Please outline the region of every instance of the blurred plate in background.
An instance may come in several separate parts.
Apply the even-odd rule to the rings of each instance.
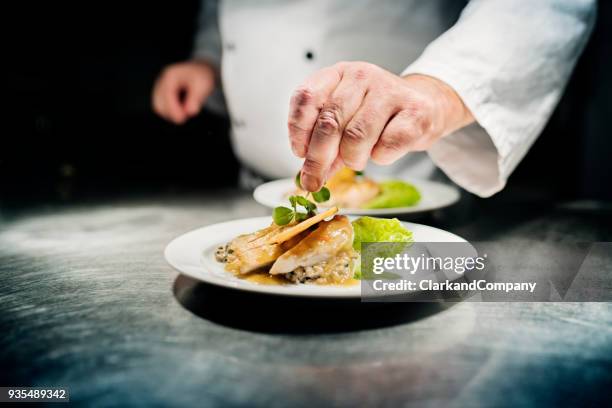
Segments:
[[[459,191],[456,187],[433,181],[412,179],[414,180],[401,180],[414,185],[419,191],[421,195],[420,201],[415,206],[377,209],[358,209],[342,208],[339,213],[354,215],[369,215],[374,216],[395,215],[425,212],[443,208],[451,205],[458,201],[460,197]],[[272,208],[279,206],[288,206],[288,197],[295,189],[294,179],[287,178],[266,183],[261,185],[256,188],[253,194],[255,200],[259,203],[267,207]]]

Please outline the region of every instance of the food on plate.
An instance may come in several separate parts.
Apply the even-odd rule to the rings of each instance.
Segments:
[[[354,230],[354,238],[353,245],[356,250],[361,250],[361,242],[402,242],[407,243],[413,241],[412,232],[406,229],[397,218],[389,219],[385,219],[365,216],[356,220],[352,223]]]
[[[360,208],[368,203],[372,199],[376,197],[380,192],[380,188],[376,182],[346,167],[340,170],[326,183],[333,197],[327,205],[336,205],[340,207],[351,207]]]
[[[269,271],[270,275],[283,275],[291,282],[304,282],[310,280],[315,280],[320,283],[340,283],[353,278],[353,260],[358,256],[353,247],[353,228],[347,217],[338,215],[327,221],[321,221],[315,229],[294,246],[283,254],[274,262]]]
[[[375,197],[363,204],[361,208],[368,209],[394,208],[415,206],[419,202],[421,197],[419,191],[414,185],[398,180],[388,180],[378,183],[381,192]]]
[[[292,225],[283,226],[279,226],[273,223],[271,226],[251,234],[246,234],[239,236],[223,247],[218,248],[215,254],[217,260],[225,262],[227,270],[237,274],[245,274],[270,265],[286,251],[299,242],[306,234],[304,233],[295,235],[292,238],[281,243],[273,243],[269,241],[292,227]]]
[[[283,277],[289,282],[340,283],[353,278],[353,260],[358,256],[353,247],[353,227],[347,217],[336,215],[329,220],[320,222],[280,243],[274,241],[273,237],[299,224],[294,223],[284,226],[278,226],[274,223],[269,227],[251,234],[241,235],[226,245],[218,248],[215,255],[217,260],[226,264],[225,269],[239,276],[243,276],[252,273],[261,273]]]
[[[334,214],[338,211],[337,207],[332,207],[323,213],[317,215],[313,215],[302,222],[296,225],[292,225],[291,228],[286,229],[281,233],[270,237],[269,240],[270,243],[281,243],[306,230],[317,223]]]
[[[362,254],[362,243],[380,242],[391,243],[397,243],[393,245],[370,247],[367,250],[374,251],[377,255],[372,255],[371,251],[369,259],[371,259],[375,256],[386,257],[391,257],[400,252],[405,248],[406,244],[413,242],[412,232],[406,229],[397,218],[384,219],[365,216],[358,219],[352,223],[354,231],[353,247]],[[355,277],[361,279],[361,262],[355,267]]]
[[[390,180],[378,182],[365,176],[360,172],[356,172],[346,167],[336,173],[331,179],[327,181],[326,186],[331,193],[331,197],[327,200],[321,202],[326,206],[331,207],[371,209],[390,208],[407,207],[416,205],[420,200],[421,196],[418,190],[414,185],[398,180]],[[296,178],[297,189],[294,193],[302,195],[306,193],[300,186],[299,174]]]
[[[317,205],[301,195],[290,197],[291,208],[278,206],[274,211],[272,224],[261,230],[238,236],[230,242],[218,248],[215,254],[217,261],[225,263],[226,270],[240,277],[261,276],[280,278],[287,283],[345,284],[354,281],[355,273],[359,271],[358,261],[362,242],[411,242],[412,234],[396,219],[381,219],[369,217],[363,217],[352,222],[345,216],[337,214],[338,209],[333,207],[319,214],[316,213]]]

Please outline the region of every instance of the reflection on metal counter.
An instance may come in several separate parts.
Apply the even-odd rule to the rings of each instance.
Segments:
[[[386,405],[438,406],[442,405],[475,406],[485,400],[494,406],[592,404],[607,394],[612,336],[612,309],[609,303],[543,303],[371,304],[355,302],[315,302],[245,294],[206,285],[175,273],[163,259],[162,249],[172,238],[195,227],[247,216],[268,214],[241,191],[181,199],[142,199],[5,212],[0,228],[0,366],[0,383],[58,386],[69,385],[71,402],[83,405],[248,406],[327,405],[341,406]],[[502,217],[509,205],[498,202],[480,207],[474,220],[457,222],[439,215],[427,220],[473,240],[494,239],[511,245],[524,240],[552,242],[570,236],[575,240],[611,241],[612,217],[603,208],[522,207],[511,216]]]

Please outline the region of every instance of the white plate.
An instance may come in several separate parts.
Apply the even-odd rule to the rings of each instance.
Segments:
[[[226,271],[223,264],[216,261],[214,256],[215,248],[228,242],[240,234],[249,233],[268,226],[272,220],[269,216],[243,219],[216,224],[200,228],[184,234],[176,238],[168,244],[165,250],[165,258],[170,265],[182,273],[191,277],[207,283],[242,290],[272,294],[294,296],[337,298],[359,298],[361,294],[361,285],[343,286],[308,284],[267,285],[241,279]],[[447,231],[419,224],[403,222],[404,226],[412,231],[415,242],[468,242],[462,238]]]
[[[383,216],[381,215],[416,213],[435,210],[449,206],[459,200],[460,196],[458,189],[456,187],[432,181],[420,180],[404,180],[415,185],[421,194],[421,199],[415,206],[378,209],[341,209],[340,214]],[[253,194],[255,200],[265,206],[272,208],[279,206],[287,206],[288,202],[287,195],[295,189],[294,179],[281,179],[260,185],[255,190]]]

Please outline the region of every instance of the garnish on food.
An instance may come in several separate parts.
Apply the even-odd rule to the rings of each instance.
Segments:
[[[390,180],[379,182],[373,180],[360,171],[355,171],[345,167],[336,173],[326,184],[328,190],[332,195],[325,200],[325,195],[318,195],[317,203],[322,203],[326,206],[337,206],[341,208],[359,208],[368,209],[404,207],[416,205],[421,197],[419,192],[414,185],[398,180]],[[295,179],[297,189],[295,194],[305,194],[300,184],[300,175],[298,174]]]
[[[252,233],[239,236],[224,246],[219,247],[216,253],[216,259],[224,263],[227,270],[239,276],[246,277],[250,274],[264,274],[271,276],[283,277],[288,283],[314,282],[320,284],[339,284],[353,279],[354,263],[357,254],[353,248],[353,227],[346,216],[334,215],[337,209],[331,209],[299,223],[281,226],[273,223],[268,227]],[[332,214],[332,219],[324,220]]]
[[[310,281],[322,284],[340,283],[353,279],[353,264],[357,254],[353,248],[353,227],[346,216],[335,215],[339,211],[335,206],[319,214],[316,213],[317,205],[306,197],[297,195],[289,197],[290,207],[276,207],[273,212],[273,223],[268,227],[253,233],[239,236],[227,244],[218,248],[215,254],[217,260],[226,264],[225,269],[241,277],[254,273],[263,273],[269,276],[282,276],[289,282],[297,283]],[[325,187],[318,192],[312,194],[313,201],[329,200],[331,192]],[[299,174],[296,178],[296,183],[299,187]]]
[[[315,215],[316,214],[317,206],[313,201],[308,200],[308,195],[312,195],[313,200],[319,203],[324,202],[329,200],[331,195],[329,189],[324,186],[319,191],[311,193],[306,192],[305,196],[299,195],[292,195],[288,197],[291,207],[292,208],[285,207],[283,206],[275,207],[273,211],[273,220],[278,225],[286,225],[293,221],[300,222],[305,220]],[[295,183],[299,190],[302,190],[299,171],[295,178]],[[299,211],[298,207],[302,207],[303,211]]]
[[[363,217],[351,223],[346,216],[337,215],[338,209],[334,207],[316,215],[316,204],[301,196],[292,196],[289,201],[292,207],[277,207],[274,211],[274,220],[270,226],[255,232],[238,236],[227,244],[218,248],[215,254],[217,261],[225,263],[225,269],[237,275],[245,277],[255,274],[276,278],[280,277],[289,283],[298,283],[313,282],[320,284],[338,284],[352,281],[360,276],[359,254],[362,242],[410,242],[413,236],[397,219],[393,220]],[[302,206],[303,212],[297,209]]]
[[[281,243],[286,241],[306,230],[312,226],[337,213],[339,208],[333,207],[324,212],[313,216],[288,229],[286,229],[281,233],[274,236],[270,238],[270,243]]]
[[[343,283],[360,277],[359,253],[363,242],[389,242],[406,243],[412,241],[412,234],[396,219],[384,219],[369,217],[362,217],[352,222],[345,216],[337,214],[338,208],[334,206],[317,215],[317,203],[331,201],[331,188],[323,187],[319,192],[288,196],[290,207],[281,206],[274,208],[272,216],[273,220],[271,225],[253,233],[241,235],[225,245],[218,248],[215,254],[216,260],[225,263],[225,269],[239,276],[247,276],[251,274],[264,274],[269,277],[281,277],[288,282],[296,283],[313,282],[321,284],[334,284]],[[343,171],[340,177],[355,178],[356,174]],[[302,192],[299,173],[295,179],[296,185]],[[314,201],[309,200],[310,195]],[[327,185],[333,185],[332,181]]]

